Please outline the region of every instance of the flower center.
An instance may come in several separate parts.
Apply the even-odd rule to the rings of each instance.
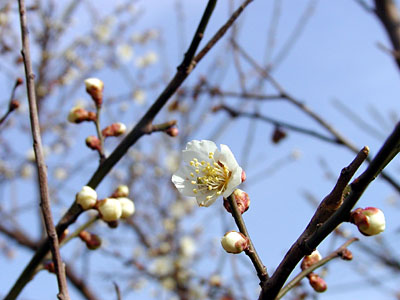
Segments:
[[[209,200],[214,197],[220,196],[224,192],[229,181],[232,173],[224,164],[219,161],[216,162],[214,158],[214,152],[209,152],[209,158],[212,162],[207,162],[203,161],[199,162],[197,158],[193,158],[193,160],[189,162],[195,171],[189,174],[194,179],[190,182],[196,187],[192,190],[196,195],[197,193],[208,194],[205,199]]]

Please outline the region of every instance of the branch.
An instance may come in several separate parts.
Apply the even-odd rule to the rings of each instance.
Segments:
[[[44,159],[40,131],[40,126],[38,116],[34,78],[34,74],[32,69],[32,65],[30,55],[30,50],[27,23],[26,13],[24,0],[18,0],[21,27],[22,49],[21,53],[23,57],[25,69],[27,88],[29,106],[30,114],[31,128],[33,140],[33,146],[35,153],[39,184],[41,202],[40,204],[48,238],[50,243],[50,247],[55,267],[57,278],[59,293],[57,296],[59,300],[68,300],[69,298],[66,278],[64,266],[60,254],[58,237],[54,225],[51,211],[47,179],[47,168]]]
[[[236,201],[232,195],[227,198],[227,199],[231,208],[231,212],[237,226],[240,232],[248,238],[249,242],[249,248],[244,252],[248,255],[252,262],[257,272],[257,276],[259,277],[260,281],[260,285],[267,280],[269,276],[265,267],[257,253],[246,227],[245,223],[241,214],[238,208]]]
[[[226,105],[220,105],[213,108],[214,111],[220,110],[224,110],[229,113],[231,117],[245,117],[253,119],[258,119],[282,128],[284,128],[307,135],[312,136],[321,140],[335,144],[342,144],[338,139],[326,136],[317,132],[316,131],[304,128],[271,118],[260,114],[258,112],[252,113],[245,112],[236,110]]]
[[[0,119],[0,125],[4,122],[11,113],[18,108],[20,104],[18,100],[15,99],[15,92],[18,86],[22,84],[23,82],[21,78],[17,78],[17,80],[16,80],[13,88],[11,94],[9,101],[8,108],[6,112]]]
[[[345,190],[351,178],[355,173],[366,158],[369,152],[367,147],[364,147],[358,154],[348,167],[343,168],[335,186],[331,192],[323,200],[317,209],[314,215],[304,231],[301,235],[289,250],[271,278],[264,283],[260,295],[259,300],[272,300],[276,298],[283,285],[297,264],[305,255],[309,255],[319,244],[314,244],[306,243],[310,237],[316,232],[321,225],[332,217],[342,204]]]
[[[400,56],[399,58],[400,50],[400,17],[395,2],[392,0],[375,0],[375,12],[378,17],[384,26],[389,37],[391,41],[394,51],[397,55],[393,56],[396,62],[398,67],[400,68]]]
[[[189,75],[195,66],[209,51],[223,36],[236,19],[240,16],[246,6],[252,2],[252,0],[246,0],[232,15],[228,20],[212,38],[200,52],[191,61],[192,68],[181,64],[176,73],[167,86],[149,109],[137,124],[106,160],[99,166],[87,184],[95,189],[114,166],[125,154],[131,146],[135,144],[146,132],[146,128],[151,125],[154,118]],[[41,245],[13,286],[4,300],[11,300],[16,298],[32,276],[36,267],[46,255],[49,249],[49,241],[47,238]],[[74,222],[82,212],[81,207],[74,202],[72,205],[57,224],[56,229],[58,235],[62,234],[67,227]],[[206,10],[201,19],[209,19],[209,15],[213,12]],[[198,35],[193,38],[198,40]],[[217,0],[211,0],[208,2],[213,2]],[[203,25],[203,20],[199,23]]]

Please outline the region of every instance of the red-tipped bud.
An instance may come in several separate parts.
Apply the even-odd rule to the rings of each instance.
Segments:
[[[237,189],[232,193],[231,197],[232,196],[236,202],[239,212],[242,214],[246,211],[248,210],[250,203],[250,199],[247,193],[242,190],[238,189]],[[232,211],[228,200],[225,197],[223,203],[223,204],[225,208],[228,212],[231,212]]]
[[[50,260],[46,260],[48,261],[43,262],[43,268],[49,272],[50,273],[55,273],[55,269],[54,262]]]
[[[16,80],[15,85],[18,86],[22,84],[23,84],[23,79],[20,77],[19,76]]]
[[[301,269],[304,270],[308,269],[308,268],[316,263],[321,260],[322,257],[321,256],[318,250],[314,250],[310,255],[305,256],[301,264]]]
[[[246,178],[246,174],[244,170],[242,170],[241,177],[241,181],[244,182],[245,181],[247,177]]]
[[[98,249],[101,245],[102,242],[99,236],[95,234],[85,231],[81,231],[79,234],[80,239],[84,242],[89,250],[94,250]]]
[[[19,108],[20,104],[20,102],[18,100],[14,99],[9,103],[9,111],[12,111]]]
[[[85,141],[87,146],[91,149],[94,150],[101,151],[101,143],[99,139],[95,136],[88,136]]]
[[[277,144],[283,139],[287,136],[287,133],[280,128],[281,127],[276,127],[272,135],[272,142],[276,144]]]
[[[94,112],[89,111],[88,114],[86,121],[96,121],[97,116],[98,115]]]
[[[112,125],[108,126],[102,130],[102,133],[104,137],[113,136],[119,136],[125,133],[126,129],[126,126],[122,123],[113,123]]]
[[[245,237],[242,233],[234,231],[228,231],[221,240],[221,244],[225,251],[229,253],[237,254],[240,253],[245,250],[248,249],[249,245],[249,241],[247,237]]]
[[[179,135],[179,129],[176,127],[172,127],[168,128],[166,131],[165,129],[165,133],[172,137],[175,137]]]
[[[385,230],[385,218],[383,213],[380,209],[373,207],[368,207],[364,209],[359,208],[351,212],[350,218],[350,222],[356,225],[361,233],[367,236],[377,235]]]
[[[327,285],[324,279],[322,278],[318,275],[314,273],[310,273],[308,276],[309,282],[311,286],[314,290],[315,291],[319,293],[325,292],[327,289]]]
[[[129,193],[129,189],[128,186],[124,185],[119,185],[115,190],[111,196],[113,198],[128,197]]]
[[[353,259],[353,255],[351,251],[346,248],[342,250],[340,254],[339,254],[342,259],[345,260],[351,260]]]
[[[84,81],[87,93],[91,96],[95,103],[97,107],[101,107],[102,102],[103,98],[103,94],[104,84],[100,79],[96,78],[89,78]]]

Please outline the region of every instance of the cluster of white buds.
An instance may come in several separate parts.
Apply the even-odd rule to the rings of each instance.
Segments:
[[[102,102],[103,98],[103,94],[104,84],[100,79],[96,78],[89,78],[84,81],[87,93],[91,96],[97,107],[101,107]]]
[[[249,245],[249,239],[241,233],[236,231],[230,231],[225,234],[221,240],[221,244],[225,251],[229,253],[236,254],[240,253],[243,251],[248,249]]]
[[[350,222],[356,225],[362,234],[368,236],[377,235],[385,230],[385,218],[384,214],[380,209],[373,207],[368,207],[364,209],[358,208],[351,213],[350,218]]]

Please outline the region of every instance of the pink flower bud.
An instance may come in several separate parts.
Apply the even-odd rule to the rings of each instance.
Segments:
[[[100,151],[101,149],[101,144],[99,139],[95,136],[88,136],[85,141],[87,146],[91,149],[93,150]]]
[[[14,99],[9,103],[9,111],[13,111],[19,108],[20,104],[20,102],[18,100]]]
[[[166,131],[165,129],[165,133],[172,137],[175,137],[179,135],[179,129],[176,127],[172,127],[168,128]]]
[[[121,217],[122,213],[122,209],[120,201],[114,198],[105,198],[107,199],[101,200],[98,204],[98,210],[100,213],[102,219],[107,222],[114,221],[118,220]]]
[[[100,79],[96,78],[89,78],[84,81],[87,93],[91,96],[95,103],[97,107],[100,107],[102,103],[103,98],[103,94],[104,84]]]
[[[305,256],[301,264],[301,269],[304,270],[308,269],[308,268],[316,263],[322,259],[322,258],[318,250],[314,250],[310,255]]]
[[[115,190],[111,196],[113,198],[128,197],[129,193],[129,189],[128,186],[124,185],[119,185]]]
[[[326,291],[327,289],[327,285],[324,279],[322,278],[318,275],[314,273],[310,273],[308,276],[309,282],[311,286],[316,292],[321,293]]]
[[[97,194],[95,190],[88,186],[83,186],[81,190],[81,191],[76,194],[76,202],[85,210],[92,208],[95,206],[97,199]]]
[[[225,251],[229,253],[237,254],[249,248],[249,241],[247,237],[245,237],[242,233],[234,231],[228,231],[221,240],[221,244]]]
[[[80,123],[87,120],[88,118],[88,111],[87,111],[83,108],[79,106],[74,106],[70,111],[68,115],[68,121],[72,123]]]
[[[122,123],[113,123],[112,125],[108,126],[102,130],[102,133],[104,137],[113,136],[119,136],[125,133],[126,129],[126,126]]]
[[[246,179],[246,174],[244,170],[242,170],[241,176],[241,180],[243,183]]]
[[[250,203],[250,199],[247,193],[242,190],[238,189],[236,189],[232,194],[231,196],[233,197],[237,204],[238,209],[241,214],[248,210]],[[225,208],[228,212],[231,212],[231,208],[229,202],[225,197],[223,203],[223,204]]]
[[[351,260],[353,259],[353,255],[351,251],[346,248],[342,250],[340,254],[339,254],[342,259],[345,260]]]
[[[351,212],[350,218],[350,222],[356,225],[361,233],[367,236],[376,235],[384,231],[385,229],[385,218],[383,213],[380,209],[373,207],[368,207],[364,209],[359,208]]]
[[[79,234],[80,239],[84,242],[89,250],[94,250],[98,249],[101,245],[102,242],[99,236],[95,234],[85,231],[81,231]]]

